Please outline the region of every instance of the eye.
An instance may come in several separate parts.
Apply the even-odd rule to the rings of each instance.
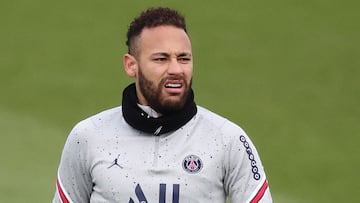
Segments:
[[[167,60],[167,58],[165,57],[157,57],[153,59],[153,61],[158,62],[163,62]]]
[[[191,60],[191,58],[189,57],[179,57],[178,60],[180,63],[189,63]]]

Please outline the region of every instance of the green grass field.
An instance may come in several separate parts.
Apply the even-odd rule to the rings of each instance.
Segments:
[[[159,5],[177,8],[187,17],[188,27],[193,43],[195,62],[194,87],[196,94],[196,102],[236,122],[246,130],[257,146],[265,166],[274,200],[278,203],[360,202],[358,193],[360,178],[357,172],[360,166],[360,128],[358,124],[360,120],[360,48],[359,1],[321,0],[303,1],[285,0],[263,1],[165,1],[137,1],[131,4],[124,1],[75,1],[15,0],[0,2],[0,137],[0,202],[12,203],[27,202],[50,202],[54,193],[57,168],[62,148],[68,133],[76,122],[95,113],[120,104],[122,90],[131,80],[123,73],[122,56],[126,49],[124,43],[128,22],[146,7]]]

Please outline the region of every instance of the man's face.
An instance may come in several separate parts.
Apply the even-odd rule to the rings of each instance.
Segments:
[[[137,43],[138,49],[138,53],[136,58],[137,62],[137,71],[136,76],[137,95],[140,103],[144,105],[148,105],[155,109],[159,113],[167,113],[181,109],[186,101],[191,87],[193,66],[191,42],[184,30],[171,26],[161,26],[153,28],[145,28],[142,32]]]

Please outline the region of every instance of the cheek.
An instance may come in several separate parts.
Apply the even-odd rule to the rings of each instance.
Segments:
[[[186,68],[184,70],[184,74],[187,79],[191,79],[193,75],[193,68],[191,67]]]
[[[145,66],[147,67],[141,66],[141,72],[142,74],[145,78],[154,82],[157,82],[161,77],[163,73],[161,72],[161,68],[152,66]]]

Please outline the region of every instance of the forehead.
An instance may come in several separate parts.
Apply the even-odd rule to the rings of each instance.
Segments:
[[[180,52],[191,53],[192,51],[191,42],[188,35],[183,29],[172,26],[160,26],[152,28],[144,28],[138,39],[138,47],[141,53],[146,54],[150,54],[156,52],[175,53]]]

